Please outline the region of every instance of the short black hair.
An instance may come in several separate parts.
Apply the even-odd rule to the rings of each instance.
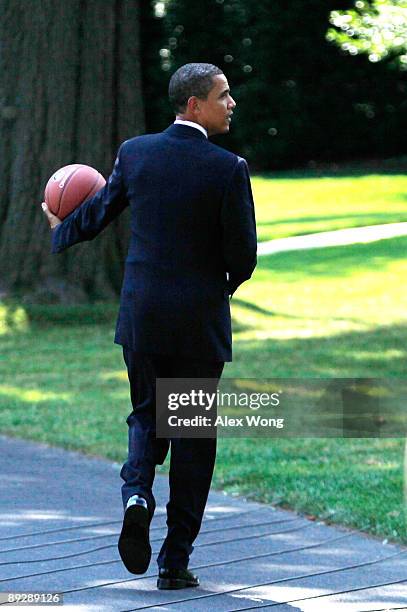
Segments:
[[[180,67],[172,76],[170,80],[168,94],[169,92],[169,100],[175,113],[185,112],[188,100],[192,95],[205,100],[213,86],[213,76],[224,74],[223,71],[215,65],[206,63],[189,63]]]

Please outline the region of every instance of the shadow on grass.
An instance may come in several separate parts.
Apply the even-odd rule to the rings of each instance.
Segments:
[[[402,260],[406,259],[407,237],[403,236],[398,238],[386,239],[368,243],[361,243],[344,246],[339,246],[287,252],[273,254],[259,257],[256,270],[261,271],[267,270],[274,273],[291,273],[296,279],[300,280],[305,277],[326,276],[333,278],[349,275],[355,270],[359,271],[363,269],[371,271],[383,268],[391,261]]]
[[[232,298],[233,305],[237,305],[251,311],[268,316],[275,316],[276,314],[274,311],[268,310],[261,307],[256,304],[253,303],[239,298]]]
[[[267,316],[291,320],[304,320],[304,314],[297,315],[290,313],[275,310],[275,311],[264,309],[255,304],[239,298],[233,298],[233,305],[237,305],[247,311],[255,312]],[[254,329],[255,325],[246,325],[246,328],[235,316],[232,318],[233,332],[238,332],[243,331],[246,329]],[[338,317],[330,316],[329,321],[344,321],[356,323],[360,325],[362,323],[360,319],[347,316]],[[320,316],[313,317],[308,315],[306,320],[326,322],[328,317]]]
[[[2,325],[9,330],[18,329],[19,321],[18,313],[24,311],[24,316],[28,323],[36,323],[42,326],[51,325],[71,326],[92,325],[97,325],[106,323],[110,323],[116,319],[119,308],[119,297],[117,302],[107,302],[83,304],[72,305],[50,304],[23,304],[12,298],[2,299],[0,306],[2,306]]]
[[[254,326],[247,323],[246,322],[244,323],[235,317],[232,317],[232,328],[234,333],[238,333],[248,331],[254,329]]]
[[[388,326],[383,325],[374,329],[341,333],[326,337],[294,338],[284,339],[274,338],[258,340],[235,340],[234,347],[235,354],[238,358],[237,365],[244,366],[244,376],[277,377],[291,376],[320,377],[360,377],[367,376],[376,377],[407,376],[407,324],[395,324]]]
[[[397,158],[356,161],[352,163],[344,163],[340,164],[334,163],[324,163],[318,164],[316,168],[299,168],[295,170],[283,170],[272,172],[260,172],[255,175],[260,178],[277,180],[300,179],[331,178],[348,178],[376,175],[405,175],[407,170],[407,156],[403,156]]]
[[[394,213],[382,212],[384,213],[369,212],[371,213],[356,214],[334,215],[317,216],[309,215],[311,216],[292,217],[263,222],[257,221],[257,227],[266,227],[290,225],[294,224],[322,222],[347,220],[347,228],[367,225],[382,224],[386,224],[396,222],[407,221],[407,213],[400,212]],[[405,198],[405,194],[399,194],[397,198]],[[325,231],[324,229],[319,229],[314,233]]]

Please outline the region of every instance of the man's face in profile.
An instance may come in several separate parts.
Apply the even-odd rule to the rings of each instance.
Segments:
[[[230,94],[230,89],[226,78],[223,74],[212,76],[213,86],[208,95],[206,100],[199,99],[199,106],[198,119],[200,124],[206,128],[209,136],[215,134],[228,133],[231,121],[231,116],[236,105],[235,101]]]

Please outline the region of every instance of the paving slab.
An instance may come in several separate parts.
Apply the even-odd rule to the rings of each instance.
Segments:
[[[283,252],[337,246],[343,246],[358,243],[367,243],[407,235],[407,222],[401,222],[351,228],[347,228],[310,234],[288,237],[266,241],[258,243],[258,256],[267,255]]]
[[[118,556],[117,541],[122,519],[120,465],[104,460],[28,441],[0,436],[0,593],[47,593],[62,593],[64,606],[48,605],[35,606],[35,610],[118,612],[144,609],[174,611],[232,611],[270,608],[278,612],[364,612],[376,610],[407,610],[407,547],[387,543],[359,532],[327,525],[322,521],[311,521],[297,513],[211,491],[201,531],[196,542],[190,565],[200,575],[201,587],[176,591],[157,591],[156,586],[157,569],[154,561],[166,532],[165,507],[168,496],[168,485],[166,476],[157,475],[154,491],[158,505],[151,529],[153,557],[149,570],[142,576],[135,576],[127,572]],[[26,610],[28,606],[12,606],[13,610]]]

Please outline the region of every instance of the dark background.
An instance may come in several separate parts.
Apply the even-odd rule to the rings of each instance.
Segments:
[[[253,168],[263,170],[298,167],[323,161],[347,161],[398,156],[406,153],[407,103],[407,74],[391,64],[391,57],[379,63],[370,63],[365,55],[351,56],[326,40],[330,10],[353,8],[353,2],[338,0],[294,0],[288,3],[281,0],[202,0],[196,3],[185,0],[170,0],[164,18],[154,18],[153,6],[147,2],[144,6],[141,30],[145,57],[143,78],[146,95],[146,123],[148,131],[159,131],[172,119],[166,100],[166,90],[170,74],[182,64],[193,61],[204,61],[216,64],[225,72],[237,105],[230,135],[219,138],[218,142],[246,157]],[[162,70],[159,53],[160,48],[171,50],[166,72]]]

